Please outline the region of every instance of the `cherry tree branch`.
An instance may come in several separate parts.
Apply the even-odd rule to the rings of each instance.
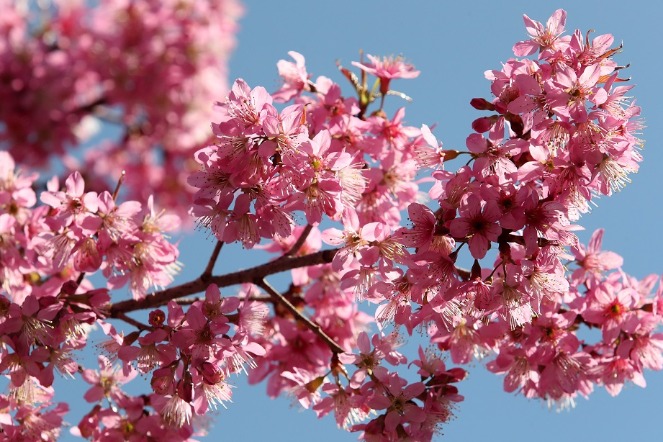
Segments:
[[[249,301],[269,303],[273,303],[275,302],[273,298],[269,296],[261,296],[257,295],[253,296],[239,298],[243,301]],[[206,299],[202,297],[196,297],[180,299],[176,299],[175,302],[179,305],[185,306],[194,304],[196,302],[202,302]]]
[[[131,325],[132,325],[140,330],[153,330],[153,328],[152,327],[145,324],[130,317],[123,313],[119,313],[114,317],[121,320]]]
[[[200,278],[204,280],[211,277],[215,263],[223,246],[224,242],[218,240],[206,267]]]
[[[197,279],[148,295],[142,299],[121,301],[111,306],[109,317],[118,318],[118,314],[139,310],[158,307],[167,304],[169,301],[202,292],[211,284],[216,284],[219,288],[246,283],[253,283],[270,275],[298,268],[321,264],[330,263],[339,249],[329,249],[301,256],[291,256],[303,243],[307,235],[307,229],[305,229],[295,245],[284,255],[277,259],[255,267],[218,276],[211,276],[211,270],[221,249],[223,243],[217,243],[204,272]],[[522,237],[512,234],[508,234],[508,242],[524,243]],[[469,274],[468,270],[457,268],[459,275],[467,278]],[[551,242],[540,238],[539,243],[545,245]]]
[[[303,230],[301,234],[295,243],[283,256],[292,256],[296,254],[301,248],[305,242],[313,227],[311,224],[307,224]]]
[[[319,324],[313,321],[296,308],[293,304],[277,291],[264,279],[258,279],[253,282],[262,288],[279,303],[285,307],[296,319],[304,324],[329,346],[333,353],[343,353],[346,351],[323,331]]]
[[[206,277],[202,275],[196,279],[152,294],[138,300],[133,299],[119,302],[110,306],[110,317],[116,318],[123,313],[162,306],[175,299],[192,295],[203,291],[211,284],[215,284],[219,287],[224,287],[246,283],[253,283],[269,275],[278,273],[298,268],[331,262],[338,249],[329,249],[302,256],[285,258],[281,258],[255,267],[219,276],[212,276]]]

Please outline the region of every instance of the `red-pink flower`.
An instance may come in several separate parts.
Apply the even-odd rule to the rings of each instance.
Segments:
[[[368,54],[369,63],[352,62],[352,64],[366,72],[380,78],[380,91],[384,96],[389,90],[389,84],[392,79],[410,79],[418,77],[420,71],[415,70],[414,66],[405,62],[403,58],[399,56],[389,56],[380,58]]]
[[[100,224],[100,220],[93,218],[92,214],[96,212],[98,207],[97,192],[84,192],[85,183],[80,173],[76,171],[67,178],[65,184],[66,191],[60,191],[50,190],[41,194],[41,201],[57,210],[58,213],[57,218],[61,220],[66,227],[75,220],[80,226],[87,227],[93,230]]]
[[[105,398],[117,401],[121,400],[125,395],[120,386],[129,382],[137,375],[137,372],[130,367],[128,369],[128,373],[124,373],[119,367],[113,367],[109,359],[102,355],[98,356],[99,366],[99,370],[84,369],[82,375],[83,379],[93,385],[84,395],[85,400],[89,402],[98,402]]]
[[[310,75],[307,73],[304,56],[297,52],[293,51],[287,52],[295,62],[291,62],[284,60],[280,60],[277,64],[278,71],[284,82],[281,88],[272,95],[275,101],[280,102],[287,102],[301,92],[309,89],[308,84]]]
[[[190,424],[193,416],[193,412],[192,405],[184,400],[177,393],[167,397],[163,397],[156,395],[152,396],[157,398],[154,405],[159,412],[164,422],[169,425],[176,428],[182,427],[186,424]]]
[[[477,259],[483,258],[490,247],[490,243],[496,241],[502,230],[497,222],[501,215],[498,206],[493,201],[487,202],[472,194],[464,202],[460,208],[460,217],[455,219],[450,223],[449,228],[451,235],[458,239],[468,238],[469,247],[473,257]]]
[[[583,278],[587,278],[589,283],[593,283],[603,273],[621,267],[623,263],[622,257],[613,252],[601,250],[604,229],[597,229],[592,235],[586,248],[579,244],[577,248],[572,248],[577,264],[581,267],[573,272],[572,278],[579,281]]]
[[[611,343],[619,337],[620,331],[634,332],[639,323],[636,310],[638,298],[637,293],[631,288],[622,288],[610,281],[606,281],[596,287],[592,292],[587,307],[582,313],[583,318],[588,321],[601,327],[603,335],[603,340],[607,343]]]
[[[410,229],[402,228],[397,232],[396,237],[401,243],[407,247],[415,247],[422,251],[427,250],[431,245],[435,231],[436,223],[435,216],[429,208],[419,203],[412,203],[408,208],[409,217],[413,225]]]
[[[399,376],[395,373],[387,373],[384,371],[379,371],[374,375],[381,383],[388,394],[374,394],[367,403],[372,408],[376,410],[385,410],[384,431],[388,434],[395,434],[398,426],[406,424],[420,424],[426,420],[426,415],[424,411],[413,399],[416,398],[426,390],[426,386],[421,382],[412,383],[408,385],[407,381]]]

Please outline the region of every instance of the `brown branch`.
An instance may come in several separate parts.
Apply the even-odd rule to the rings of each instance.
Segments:
[[[213,269],[222,247],[223,247],[224,242],[218,240],[210,258],[207,265],[200,278],[203,280],[209,279],[212,275]]]
[[[196,302],[203,302],[205,298],[203,297],[195,297],[191,298],[177,299],[174,301],[179,305],[185,306],[194,304]]]
[[[455,267],[456,269],[457,274],[464,280],[466,281],[470,279],[471,277],[471,272],[468,270],[463,268],[457,267]]]
[[[251,296],[247,298],[241,298],[242,300],[253,301],[253,302],[274,303],[274,299],[272,297],[266,296]]]
[[[240,300],[245,301],[250,301],[268,303],[273,303],[274,299],[269,296],[250,296],[246,297],[240,298]],[[187,298],[174,300],[177,304],[182,306],[191,305],[196,302],[204,302],[206,298],[202,297],[195,297],[191,298]]]
[[[313,227],[311,224],[307,224],[299,237],[295,243],[283,256],[292,256],[296,254],[301,248],[305,242]]]
[[[81,272],[76,280],[76,286],[77,288],[80,286],[84,279],[86,274],[85,272]]]
[[[113,201],[115,201],[116,200],[121,186],[126,176],[126,171],[122,170],[119,178],[113,193],[112,196]]]
[[[72,113],[80,115],[84,115],[91,112],[100,107],[108,103],[108,99],[102,96],[95,99],[95,100],[76,109],[74,109]]]
[[[333,353],[343,353],[346,351],[323,331],[320,325],[310,319],[301,312],[289,301],[277,291],[264,279],[257,279],[253,282],[262,288],[279,303],[285,307],[296,319],[304,324],[320,338],[326,343]]]
[[[331,262],[338,249],[330,249],[306,255],[284,259],[281,258],[255,267],[219,276],[212,276],[204,280],[200,277],[192,281],[151,294],[142,299],[122,301],[112,305],[110,309],[110,317],[116,317],[120,314],[132,311],[158,307],[166,304],[171,300],[203,292],[211,284],[215,284],[219,287],[224,287],[246,283],[251,283],[260,280],[269,275],[303,267]]]
[[[118,314],[114,316],[114,317],[134,326],[140,330],[154,330],[151,326],[144,324],[143,323],[132,318],[123,313],[118,313]]]

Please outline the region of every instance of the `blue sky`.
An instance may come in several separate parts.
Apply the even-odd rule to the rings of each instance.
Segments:
[[[591,1],[545,1],[473,2],[354,0],[327,2],[245,0],[246,14],[241,21],[237,47],[230,64],[231,78],[242,77],[252,86],[263,85],[273,92],[279,84],[275,63],[293,49],[306,56],[308,69],[314,76],[325,75],[341,82],[334,65],[337,59],[348,68],[360,49],[373,55],[403,55],[422,72],[419,78],[393,85],[415,100],[407,105],[406,120],[409,125],[436,124],[435,136],[448,148],[463,147],[472,120],[482,114],[468,106],[472,97],[489,97],[489,83],[482,74],[486,69],[500,69],[500,62],[510,58],[513,43],[526,38],[522,13],[543,22],[560,6],[568,11],[567,29],[596,29],[596,34],[611,33],[624,44],[624,52],[617,57],[618,62],[632,65],[625,73],[637,87],[632,91],[646,119],[644,163],[630,186],[617,195],[600,200],[593,212],[580,220],[587,230],[579,235],[585,242],[594,229],[605,226],[604,248],[618,252],[625,258],[624,270],[638,277],[663,272],[663,263],[657,252],[663,249],[663,235],[659,234],[663,212],[660,202],[662,152],[659,146],[663,140],[660,79],[662,70],[660,26],[663,9],[657,2]],[[630,384],[617,398],[611,398],[600,388],[587,400],[579,399],[575,410],[559,413],[548,410],[545,404],[502,392],[502,379],[486,372],[479,362],[468,368],[471,376],[458,386],[467,399],[458,406],[455,420],[447,425],[439,441],[473,441],[489,439],[496,441],[621,440],[655,440],[660,431],[660,399],[663,395],[663,373],[647,373],[648,387],[644,390]],[[233,403],[217,415],[207,440],[317,442],[356,440],[356,435],[337,430],[332,419],[317,420],[312,412],[292,408],[290,399],[269,400],[262,385],[249,387],[237,377]],[[198,275],[214,244],[200,231],[182,243],[182,261],[187,265],[178,282]],[[255,255],[236,248],[223,251],[218,268],[224,271],[257,263]],[[83,394],[77,388],[70,390],[71,401]],[[399,99],[391,96],[394,106]],[[224,97],[210,97],[211,102]]]

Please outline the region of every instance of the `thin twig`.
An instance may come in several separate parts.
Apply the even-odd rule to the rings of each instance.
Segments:
[[[269,303],[273,303],[274,299],[269,296],[263,296],[255,295],[257,296],[252,296],[240,298],[243,301],[247,301]],[[190,298],[178,299],[174,301],[179,305],[185,306],[194,304],[196,302],[204,302],[206,298],[202,297],[194,297]]]
[[[84,115],[95,111],[104,105],[108,102],[107,98],[102,96],[91,102],[82,106],[79,108],[74,110],[75,113],[79,115]]]
[[[113,201],[115,201],[118,195],[121,186],[126,176],[126,171],[122,170],[119,178],[113,193],[112,196]]]
[[[251,296],[247,298],[242,298],[240,299],[255,302],[262,302],[267,303],[267,302],[271,303],[275,302],[273,298],[269,296]]]
[[[145,330],[146,331],[151,330],[154,328],[150,326],[134,319],[130,317],[123,313],[118,313],[118,314],[114,316],[114,317],[134,326],[141,330]]]
[[[217,241],[215,247],[204,271],[201,276],[202,280],[208,279],[212,276],[213,269],[224,243],[223,241]]]
[[[310,319],[297,309],[293,304],[277,291],[264,279],[258,279],[253,282],[262,288],[289,311],[296,319],[304,324],[327,344],[333,353],[343,353],[346,351],[323,331],[319,324],[316,323]]]
[[[255,267],[219,276],[212,276],[205,280],[198,278],[192,281],[151,294],[142,299],[122,301],[112,305],[110,309],[110,317],[117,317],[118,314],[165,305],[171,300],[188,296],[202,292],[211,284],[215,284],[219,287],[224,287],[246,283],[250,283],[263,278],[269,275],[302,267],[306,267],[331,262],[338,249],[329,249],[306,255],[276,260]]]
[[[188,305],[192,305],[194,303],[199,301],[201,302],[205,299],[202,297],[192,297],[194,298],[189,298],[179,299],[175,300],[176,304],[184,306]]]
[[[463,268],[457,267],[455,267],[456,269],[457,274],[464,280],[469,280],[471,276],[471,272],[468,270]]]
[[[283,256],[292,256],[296,254],[301,248],[304,244],[313,227],[311,224],[307,224],[299,237],[295,243]]]
[[[79,287],[83,281],[85,277],[86,273],[85,272],[81,272],[78,277],[76,281],[76,286]]]

